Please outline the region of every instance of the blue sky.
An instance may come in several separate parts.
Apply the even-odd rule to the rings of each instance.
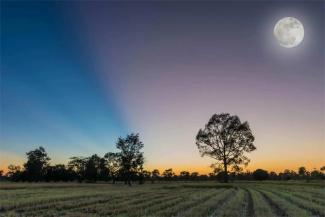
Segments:
[[[1,149],[12,152],[22,154],[26,151],[41,145],[50,150],[61,150],[64,156],[66,152],[85,153],[109,150],[113,148],[118,135],[126,134],[126,129],[114,104],[114,99],[108,94],[103,95],[102,90],[96,80],[91,63],[79,48],[79,42],[61,15],[61,9],[57,4],[23,3],[9,3],[2,3],[1,52],[2,57],[1,72]]]
[[[63,1],[43,2],[1,1],[1,95],[0,164],[21,163],[25,157],[24,153],[41,145],[48,151],[54,162],[65,162],[73,155],[103,154],[115,150],[115,142],[117,138],[131,132],[138,132],[145,145],[146,168],[168,168],[187,169],[208,172],[212,159],[201,158],[195,144],[195,135],[214,113],[228,112],[239,116],[241,120],[249,122],[256,138],[256,150],[250,155],[252,168],[261,167],[272,170],[293,169],[305,164],[308,168],[318,167],[323,164],[325,119],[324,112],[325,99],[324,82],[324,2],[319,1],[213,2],[171,2]],[[274,25],[280,18],[294,16],[304,24],[305,38],[299,46],[289,49],[281,47],[273,36]]]

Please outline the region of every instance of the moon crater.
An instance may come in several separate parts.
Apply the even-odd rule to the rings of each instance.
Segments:
[[[276,23],[276,24],[274,28],[274,35],[278,42],[282,47],[290,48],[298,46],[302,41],[304,37],[304,28],[301,22],[297,19],[293,17],[286,17],[281,19]]]

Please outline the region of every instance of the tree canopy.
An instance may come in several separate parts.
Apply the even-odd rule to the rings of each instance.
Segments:
[[[210,119],[203,129],[200,129],[196,137],[196,144],[200,152],[201,156],[208,156],[216,160],[217,165],[223,166],[224,174],[224,181],[228,182],[228,166],[237,167],[240,165],[246,165],[249,163],[249,159],[243,154],[246,152],[250,152],[256,149],[253,143],[254,141],[254,137],[249,126],[248,122],[241,122],[238,116],[235,115],[233,116],[227,113],[220,114],[214,114]]]
[[[45,150],[41,145],[40,147],[34,150],[30,151],[26,153],[28,159],[24,166],[26,173],[26,175],[30,181],[41,181],[43,174],[44,176],[45,170],[45,169],[48,165],[48,163],[50,159],[47,154]]]
[[[266,170],[260,169],[258,169],[253,172],[253,176],[255,180],[259,180],[260,181],[268,179],[269,174],[268,173]]]
[[[121,172],[124,174],[126,183],[130,185],[131,185],[131,176],[138,172],[142,172],[143,168],[144,161],[143,152],[141,152],[141,150],[144,146],[144,144],[140,141],[139,136],[139,134],[130,134],[125,137],[127,138],[122,138],[120,137],[117,142],[116,147],[116,148],[121,151],[119,152],[118,153],[120,160]]]

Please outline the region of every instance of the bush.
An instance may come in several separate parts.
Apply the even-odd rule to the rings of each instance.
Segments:
[[[262,169],[258,169],[253,172],[253,177],[255,180],[259,180],[259,181],[268,179],[269,175],[267,171]]]

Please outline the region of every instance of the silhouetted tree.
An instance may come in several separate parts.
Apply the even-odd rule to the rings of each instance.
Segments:
[[[85,173],[84,175],[86,180],[91,181],[96,181],[97,177],[97,173],[95,165],[93,160],[91,159],[86,162]]]
[[[121,169],[124,175],[125,181],[125,183],[131,186],[131,177],[142,169],[144,161],[143,152],[141,152],[142,147],[143,149],[144,144],[140,141],[139,136],[139,134],[131,134],[126,136],[126,138],[119,138],[115,147],[121,151],[118,153],[121,160],[120,162],[121,164]]]
[[[107,181],[110,175],[109,170],[107,165],[107,161],[105,157],[101,158],[100,157],[99,164],[99,172],[98,176],[100,180],[105,181]]]
[[[316,169],[312,170],[314,171],[311,171],[310,175],[312,179],[323,179],[324,178],[324,174]]]
[[[207,175],[203,174],[205,175],[200,175],[198,176],[198,180],[204,181],[208,180],[209,176],[208,178],[208,175]]]
[[[86,168],[87,158],[83,157],[71,157],[69,162],[68,163],[68,168],[73,171],[74,171],[77,177],[76,177],[78,180],[80,182],[85,179],[85,172]]]
[[[299,167],[298,169],[298,173],[301,179],[305,179],[307,174],[307,172],[306,168],[302,166],[303,167]]]
[[[172,168],[168,168],[170,169],[166,169],[163,173],[163,177],[166,179],[164,180],[172,180],[172,179],[175,175],[175,173],[173,172]]]
[[[252,180],[253,179],[252,172],[251,173],[248,169],[247,171],[243,173],[243,179],[246,180]]]
[[[249,126],[247,122],[242,123],[238,117],[239,116],[232,116],[229,114],[221,113],[223,114],[214,114],[206,125],[204,129],[200,129],[196,137],[196,143],[202,157],[206,155],[211,157],[215,159],[217,163],[223,165],[224,177],[224,181],[228,183],[228,166],[237,166],[242,164],[246,165],[249,163],[249,159],[243,154],[246,152],[251,152],[257,148],[253,145],[254,137]]]
[[[220,181],[225,181],[225,175],[226,177],[225,171],[223,171],[219,172],[216,176],[217,180]],[[227,178],[227,183],[228,181],[228,177]],[[228,174],[226,175],[228,176]]]
[[[86,160],[85,169],[85,176],[86,180],[90,181],[94,181],[96,182],[98,177],[99,171],[100,157],[98,155],[94,154]]]
[[[191,180],[193,180],[194,181],[198,179],[199,173],[197,172],[192,172],[190,175]]]
[[[110,176],[112,180],[113,184],[115,184],[119,171],[120,167],[120,161],[119,154],[111,152],[109,152],[105,154],[104,158],[105,158],[107,162],[107,166]]]
[[[209,173],[208,175],[209,179],[213,180],[216,179],[216,174],[214,173]]]
[[[296,172],[292,170],[286,169],[285,169],[283,173],[279,173],[280,178],[282,179],[280,180],[289,180],[297,178],[298,176]]]
[[[223,172],[223,169],[221,165],[219,164],[213,164],[209,166],[213,169],[213,173],[216,175],[221,172]]]
[[[140,182],[140,184],[142,184],[147,180],[150,180],[151,178],[151,172],[146,170],[141,171],[141,174],[140,174],[142,178],[142,183]],[[141,181],[141,179],[139,180]]]
[[[50,159],[47,154],[44,148],[40,146],[40,147],[32,151],[26,153],[27,157],[27,161],[24,165],[25,170],[28,181],[41,181],[45,174],[45,170],[48,165],[48,163]]]
[[[243,169],[244,168],[239,167],[241,166],[236,165],[232,167],[234,168],[233,169],[231,175],[231,180],[234,180],[239,178],[241,173],[242,173]]]
[[[260,180],[258,181],[267,180],[269,176],[269,175],[267,171],[262,169],[257,169],[253,172],[253,176],[255,180]]]
[[[320,169],[320,170],[322,174],[322,179],[325,179],[325,166],[322,166]]]
[[[7,175],[10,180],[15,181],[19,181],[23,180],[21,168],[20,166],[10,165],[9,164],[8,169]]]
[[[142,166],[140,166],[138,170],[136,171],[138,172],[134,172],[132,173],[133,177],[136,176],[137,176],[137,177],[139,181],[140,186],[142,183],[143,185],[145,180],[144,179],[144,175],[143,171],[144,171]]]
[[[155,180],[156,181],[159,179],[160,175],[160,173],[158,169],[154,169],[151,173],[152,177],[151,181],[153,184]]]
[[[48,181],[71,181],[75,179],[74,173],[73,171],[66,168],[65,165],[61,164],[59,164],[52,166],[48,166],[46,167],[46,171],[45,180]]]
[[[272,171],[269,173],[269,179],[273,180],[277,180],[278,178],[278,176],[276,172]]]
[[[186,171],[181,171],[179,177],[181,180],[189,180],[190,176],[190,172]]]
[[[212,175],[211,173],[211,177],[213,177],[213,179],[221,181],[224,180],[224,174],[222,166],[219,164],[213,164],[209,166],[213,169]]]

